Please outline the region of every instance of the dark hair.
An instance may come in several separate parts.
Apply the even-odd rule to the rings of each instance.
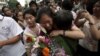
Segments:
[[[73,16],[71,12],[67,10],[62,10],[58,11],[55,15],[55,17],[53,21],[54,22],[54,26],[61,30],[70,30],[72,25]]]
[[[16,4],[16,7],[19,7],[17,6],[21,4],[19,3],[18,1]]]
[[[100,0],[89,0],[89,1],[86,8],[89,13],[92,14],[93,14],[93,7],[96,2]]]
[[[24,11],[19,11],[15,13],[16,18],[17,17],[19,13],[20,12],[24,13],[22,12]]]
[[[70,10],[71,11],[74,5],[73,4],[72,0],[64,0],[62,3],[62,8],[66,10]]]
[[[54,18],[54,16],[52,10],[48,7],[45,7],[41,8],[38,12],[36,22],[38,22],[39,23],[41,19],[42,14],[46,14],[52,18]]]
[[[25,17],[26,14],[30,14],[36,17],[36,12],[34,10],[30,9],[29,9],[25,11],[23,15]]]
[[[31,7],[33,3],[34,4],[37,6],[37,3],[35,1],[31,1],[29,4],[30,8]]]
[[[2,7],[2,11],[4,14],[4,9],[6,8],[10,8],[8,6],[4,6]]]

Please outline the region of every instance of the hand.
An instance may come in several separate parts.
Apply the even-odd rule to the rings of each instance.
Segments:
[[[63,30],[55,30],[51,32],[50,35],[50,36],[54,36],[63,35]]]
[[[78,16],[81,18],[85,18],[90,21],[92,18],[92,17],[88,11],[84,10],[83,11],[79,11]]]

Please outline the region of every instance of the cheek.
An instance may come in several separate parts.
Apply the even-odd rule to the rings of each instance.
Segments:
[[[96,12],[96,8],[93,8],[93,12],[95,13]]]

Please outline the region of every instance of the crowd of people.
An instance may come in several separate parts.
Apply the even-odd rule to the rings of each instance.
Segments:
[[[8,6],[3,6],[1,11],[3,12],[0,15],[0,56],[100,56],[100,35],[100,0],[60,0],[55,2],[49,2],[51,1],[45,2],[43,1],[39,3],[34,2],[36,1],[31,1],[29,4],[29,8],[25,9],[22,7],[20,3],[18,3],[16,4],[16,8],[11,8]]]

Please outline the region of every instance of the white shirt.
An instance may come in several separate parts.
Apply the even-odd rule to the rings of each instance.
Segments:
[[[13,37],[18,35],[22,33],[23,31],[21,27],[16,23],[16,20],[15,22],[12,18],[8,17],[5,17],[4,15],[4,19],[2,15],[0,15],[0,41],[6,40],[10,38],[14,38]],[[14,44],[3,46],[0,50],[0,56],[21,56],[25,53],[25,49],[24,46],[20,40],[19,42],[18,42]],[[2,19],[4,20],[1,20]]]
[[[89,22],[87,21],[84,25],[84,27],[82,29],[85,34],[86,37],[84,39],[80,39],[79,42],[80,45],[86,49],[93,52],[97,52],[98,50],[98,40],[95,40],[92,35],[90,29]],[[99,27],[100,25],[100,23],[96,24],[96,27]]]

